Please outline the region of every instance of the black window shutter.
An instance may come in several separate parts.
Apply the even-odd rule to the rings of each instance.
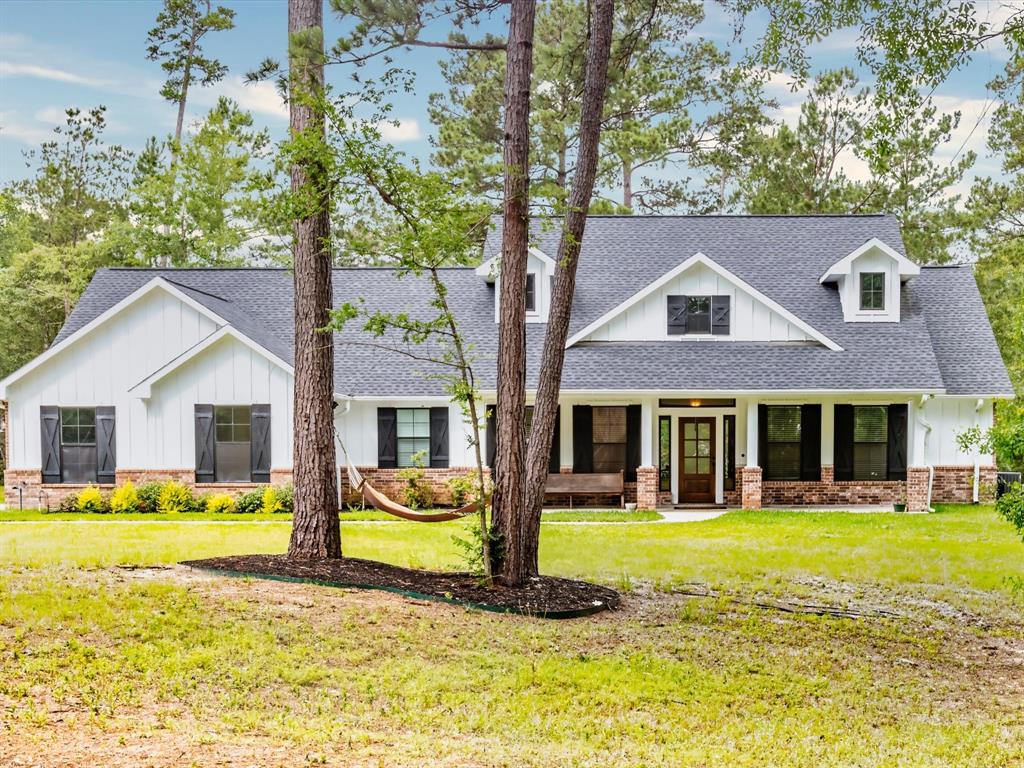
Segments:
[[[714,335],[728,335],[730,327],[731,307],[731,296],[712,296],[712,310],[711,333]]]
[[[573,472],[577,474],[593,473],[593,432],[592,407],[587,405],[573,405]]]
[[[838,481],[849,481],[853,479],[853,470],[854,414],[853,405],[836,404],[834,408],[834,479]]]
[[[758,408],[758,463],[762,470],[766,469],[768,456],[767,455],[768,445],[767,436],[767,406],[759,403]],[[762,475],[763,479],[769,479],[766,472],[762,471]]]
[[[907,476],[908,434],[908,404],[891,404],[888,409],[887,460],[887,476],[889,480],[906,480]]]
[[[377,408],[378,446],[378,468],[397,468],[397,408]]]
[[[627,438],[626,449],[626,466],[624,476],[624,481],[635,482],[637,477],[637,469],[642,462],[641,441],[641,408],[639,404],[627,406],[626,415]]]
[[[195,444],[196,459],[195,470],[197,483],[211,483],[215,481],[214,409],[212,404],[195,404]]]
[[[449,410],[447,406],[430,407],[430,445],[429,466],[433,468],[447,468],[449,464]]]
[[[251,481],[257,483],[270,483],[271,455],[271,432],[270,428],[271,408],[270,404],[252,404],[251,409]]]
[[[487,466],[493,470],[494,468],[496,453],[496,405],[486,405],[485,413],[486,457]]]
[[[556,414],[549,465],[549,473],[557,475],[560,471],[560,405],[556,410]]]
[[[97,406],[95,410],[96,441],[97,455],[97,482],[103,484],[113,484],[116,480],[116,437],[115,408],[111,406]]]
[[[821,477],[821,404],[803,404],[801,410],[801,454],[800,458],[801,474],[801,480],[808,481],[819,481]]]
[[[60,426],[59,408],[55,406],[40,406],[41,437],[41,453],[42,483],[47,484],[61,483]]]
[[[687,333],[688,325],[688,316],[687,312],[688,300],[687,296],[676,295],[667,297],[667,331],[669,335],[682,335]]]

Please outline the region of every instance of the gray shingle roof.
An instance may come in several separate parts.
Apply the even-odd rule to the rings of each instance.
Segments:
[[[811,344],[689,341],[579,344],[567,350],[563,387],[570,390],[944,390],[954,394],[1013,395],[970,268],[926,268],[902,288],[901,323],[844,323],[836,287],[817,283],[827,268],[874,236],[903,253],[897,220],[888,216],[722,217],[591,217],[583,243],[571,328],[580,330],[699,250],[841,345],[842,352]],[[60,341],[155,276],[163,276],[282,359],[292,362],[292,274],[278,269],[141,270],[107,269],[98,272],[56,340]],[[353,325],[336,336],[336,391],[357,396],[441,395],[443,384],[427,375],[437,367],[372,345],[377,342]],[[470,269],[444,270],[451,301],[476,354],[476,371],[483,389],[493,389],[497,331],[493,313],[494,290]],[[364,299],[368,307],[426,315],[430,290],[424,278],[398,277],[385,268],[334,270],[335,305]],[[546,325],[528,324],[528,383],[532,387]],[[557,249],[558,231],[536,228],[535,243],[552,257]],[[494,256],[500,242],[500,227],[486,238],[484,256]],[[419,356],[430,349],[413,348],[408,351]]]

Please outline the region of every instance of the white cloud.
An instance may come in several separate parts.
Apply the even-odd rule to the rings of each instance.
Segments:
[[[106,84],[96,79],[54,68],[28,64],[4,61],[0,61],[0,77],[25,77],[50,80],[93,87],[101,87]]]
[[[417,119],[400,119],[393,121],[389,121],[381,122],[378,126],[383,139],[396,143],[419,140],[422,136],[419,123]]]
[[[37,145],[52,138],[52,128],[20,121],[16,116],[6,112],[0,112],[0,138],[11,138],[30,145]]]
[[[288,119],[288,109],[278,93],[275,85],[267,80],[247,85],[241,76],[234,75],[226,78],[215,86],[195,91],[195,101],[212,106],[221,95],[235,100],[242,109],[255,113],[284,119]]]
[[[66,117],[66,112],[64,108],[53,106],[49,106],[36,111],[33,116],[36,121],[53,124],[64,124]]]

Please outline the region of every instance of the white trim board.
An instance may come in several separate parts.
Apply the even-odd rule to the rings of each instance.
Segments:
[[[228,337],[233,338],[259,354],[291,375],[295,375],[293,367],[230,325],[224,325],[219,328],[182,353],[165,364],[128,390],[130,394],[142,399],[150,399],[152,386],[221,340]]]
[[[81,339],[153,291],[159,289],[168,293],[220,326],[226,325],[227,321],[204,305],[196,301],[162,277],[156,276],[57,344],[52,346],[17,370],[10,374],[0,382],[0,399],[6,399],[8,387],[76,343]]]
[[[490,258],[474,269],[477,276],[484,277],[487,282],[492,282],[498,278],[499,274],[496,268],[500,262],[500,255]],[[531,246],[528,249],[529,254],[533,255],[545,263],[549,271],[553,274],[555,265],[555,260],[539,249]]]
[[[718,274],[755,299],[831,350],[842,351],[842,347],[779,304],[744,281],[736,275],[718,264],[701,252],[697,252],[687,259],[570,337],[566,343],[566,348],[571,347],[583,340],[593,332],[638,303],[696,264],[702,264]]]
[[[858,258],[873,249],[877,249],[897,262],[901,278],[907,279],[920,273],[920,267],[916,264],[879,239],[872,238],[831,266],[819,279],[820,284],[838,279],[841,276],[850,274],[853,262]]]

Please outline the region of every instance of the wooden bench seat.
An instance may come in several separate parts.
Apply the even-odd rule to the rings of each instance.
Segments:
[[[620,499],[620,508],[624,508],[624,473],[621,471],[613,473],[559,474],[549,474],[545,488],[545,495],[568,495],[571,509],[574,495],[617,495]]]

